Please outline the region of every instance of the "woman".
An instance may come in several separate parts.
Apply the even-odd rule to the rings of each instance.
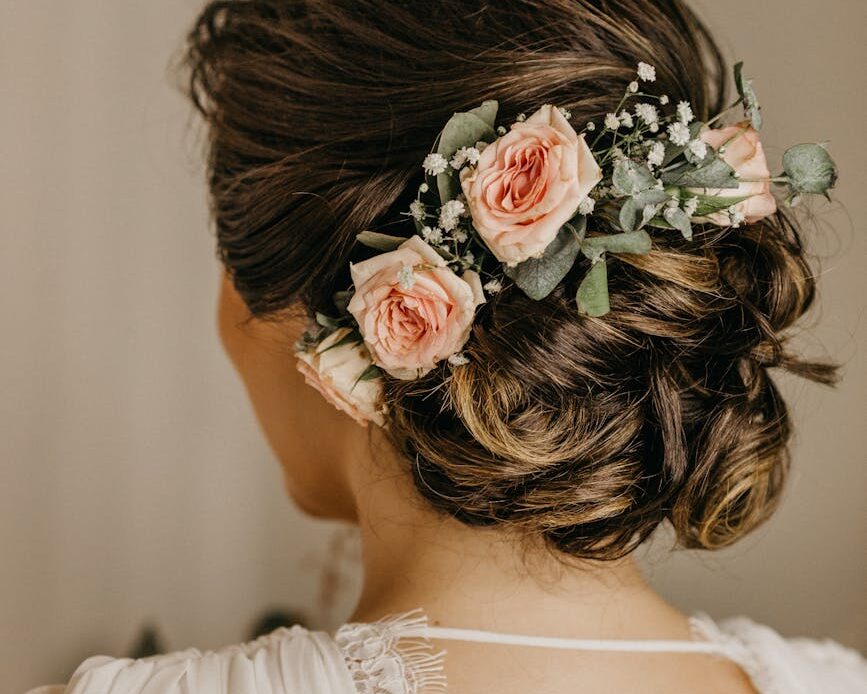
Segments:
[[[221,0],[208,3],[190,35],[191,95],[210,127],[210,180],[220,256],[226,269],[219,306],[219,333],[282,468],[288,493],[307,513],[359,524],[366,579],[350,621],[332,634],[295,627],[216,652],[185,651],[138,661],[92,657],[77,670],[66,694],[338,693],[715,692],[866,692],[867,662],[833,642],[789,640],[743,617],[716,623],[704,614],[685,615],[653,592],[636,567],[631,554],[659,525],[668,524],[684,547],[712,549],[728,546],[764,522],[776,507],[787,473],[788,417],[768,370],[778,368],[827,384],[835,368],[789,352],[784,334],[811,305],[815,288],[791,213],[778,208],[760,141],[761,110],[749,82],[737,70],[738,110],[727,109],[727,70],[704,26],[679,0],[500,0],[494,3],[291,0]],[[832,162],[815,148],[788,155],[782,182],[791,196],[828,191],[837,175]]]

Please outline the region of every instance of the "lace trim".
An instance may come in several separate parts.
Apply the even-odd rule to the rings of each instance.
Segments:
[[[435,652],[429,638],[410,634],[427,628],[427,618],[421,607],[416,609],[368,623],[348,623],[341,626],[335,634],[335,641],[342,652],[359,694],[446,694],[446,678],[443,671],[445,650]]]

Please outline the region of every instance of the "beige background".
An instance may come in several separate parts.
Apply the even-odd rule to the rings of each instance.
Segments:
[[[303,519],[283,498],[275,465],[256,428],[239,382],[220,351],[212,322],[218,272],[208,227],[197,139],[188,132],[188,106],[168,85],[164,67],[200,3],[182,0],[0,0],[0,563],[0,691],[11,693],[64,678],[81,659],[96,652],[122,654],[144,620],[156,621],[173,647],[210,647],[243,639],[254,612],[273,603],[302,607],[316,626],[331,626],[348,614],[358,577],[351,571],[341,597],[328,609],[319,594],[328,541],[339,526]],[[763,137],[775,163],[787,143],[828,139],[844,174],[832,205],[818,204],[819,221],[807,228],[811,248],[820,258],[822,297],[813,322],[800,337],[804,348],[845,362],[845,383],[837,391],[786,383],[799,428],[794,453],[796,473],[783,509],[769,526],[730,552],[666,557],[662,541],[646,560],[653,582],[682,606],[721,616],[744,612],[789,634],[827,635],[867,651],[867,467],[865,457],[865,212],[863,40],[867,2],[774,0],[699,1],[729,55],[744,59],[762,97],[767,125]]]

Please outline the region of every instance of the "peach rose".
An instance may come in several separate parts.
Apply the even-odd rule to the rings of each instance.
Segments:
[[[307,383],[315,388],[338,409],[344,411],[365,427],[370,420],[380,426],[384,424],[383,411],[377,407],[381,386],[377,380],[358,380],[360,375],[371,365],[372,360],[365,346],[359,342],[335,346],[352,331],[345,327],[336,330],[314,347],[298,352],[296,366],[304,376]]]
[[[578,135],[558,109],[548,103],[525,121],[513,124],[509,132],[485,148],[476,166],[463,168],[460,175],[462,189],[467,200],[474,226],[497,259],[510,266],[532,257],[538,257],[556,236],[560,228],[575,215],[580,204],[601,179],[601,171],[582,135]]]
[[[474,271],[466,271],[461,278],[453,272],[438,253],[418,236],[413,236],[394,250],[350,266],[355,292],[348,305],[348,310],[355,318],[375,363],[396,378],[409,379],[420,377],[432,369],[437,362],[458,352],[468,338],[476,306],[485,301],[479,277]]]
[[[700,135],[700,139],[716,150],[725,144],[725,150],[722,155],[723,160],[737,172],[741,178],[767,179],[771,176],[758,132],[751,126],[749,121],[744,121],[735,125],[723,128],[705,130]],[[776,201],[770,191],[770,181],[743,181],[737,189],[696,189],[705,194],[728,197],[751,196],[734,207],[743,214],[746,222],[753,223],[774,213],[777,208]],[[730,221],[725,213],[715,213],[707,217],[712,223],[726,226]]]

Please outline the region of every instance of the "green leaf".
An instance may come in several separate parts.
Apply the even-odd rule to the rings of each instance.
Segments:
[[[621,228],[626,232],[630,232],[641,228],[646,222],[644,215],[645,208],[649,205],[655,207],[666,202],[670,196],[665,191],[657,188],[652,188],[643,191],[626,200],[620,210],[619,219]]]
[[[353,384],[350,393],[359,382],[371,380],[378,378],[382,375],[382,370],[374,364],[370,364],[359,376]]]
[[[599,261],[594,263],[583,279],[577,291],[576,300],[580,312],[589,316],[596,317],[604,315],[610,311],[609,296],[607,282],[607,265],[604,255]]]
[[[751,121],[752,126],[756,131],[760,130],[762,126],[762,117],[760,111],[760,106],[757,95],[752,85],[751,80],[744,79],[742,72],[743,62],[738,62],[734,67],[734,71],[735,81],[738,93],[743,101],[745,114]]]
[[[618,234],[589,237],[584,239],[581,245],[581,251],[593,263],[606,252],[634,254],[647,254],[651,248],[651,240],[646,231],[634,231]]]
[[[315,319],[316,323],[323,327],[331,329],[335,329],[339,327],[339,323],[337,319],[332,318],[320,312],[315,312]]]
[[[497,111],[498,105],[496,101],[486,101],[480,106],[468,112],[456,112],[445,125],[438,138],[435,151],[450,160],[457,150],[463,147],[472,147],[479,141],[493,141],[496,137],[493,126]],[[441,205],[457,196],[459,188],[456,172],[449,167],[445,173],[436,176]]]
[[[751,197],[750,195],[744,196],[717,196],[701,194],[687,194],[684,198],[694,197],[698,198],[698,205],[692,217],[703,217],[725,210],[734,205],[736,205]]]
[[[784,152],[783,161],[784,171],[788,177],[790,186],[795,193],[826,194],[828,190],[834,187],[838,174],[836,165],[828,152],[822,145],[813,143],[806,143],[793,146]]]
[[[586,228],[586,216],[576,220],[577,228],[567,224],[562,227],[555,238],[548,246],[540,258],[530,258],[513,267],[504,266],[504,272],[531,299],[540,300],[549,295],[571,269],[579,252]]]
[[[679,230],[685,239],[691,240],[693,235],[690,219],[684,210],[677,207],[667,207],[663,213],[664,219],[675,228]]]
[[[651,227],[656,228],[668,230],[674,230],[675,228],[662,217],[655,217],[648,221],[647,225]]]
[[[472,109],[468,112],[476,116],[486,123],[493,130],[495,126],[496,118],[498,111],[498,102],[495,100],[486,100],[478,107]],[[472,143],[474,146],[475,142]]]
[[[382,372],[381,369],[374,364],[370,364],[362,373],[359,377],[357,381],[365,381],[374,379],[380,376]]]
[[[621,195],[634,195],[657,185],[657,180],[649,169],[645,166],[623,157],[615,165],[612,177],[612,183],[617,193]]]
[[[394,250],[408,239],[404,237],[393,236],[372,231],[363,231],[356,235],[356,240],[363,245],[380,251],[387,252]]]
[[[694,188],[729,189],[735,189],[739,187],[739,182],[735,176],[734,169],[723,160],[717,156],[708,163],[696,168],[690,165],[686,164],[671,171],[663,173],[662,180],[667,185],[675,185]]]
[[[333,344],[319,351],[320,354],[335,348],[348,344],[359,344],[363,342],[360,333],[355,330],[349,332],[342,338]]]

